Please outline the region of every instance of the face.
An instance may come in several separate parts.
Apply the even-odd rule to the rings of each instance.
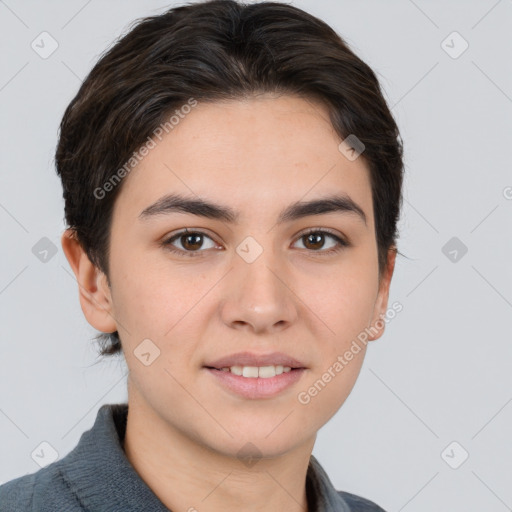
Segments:
[[[119,331],[129,371],[130,399],[168,427],[221,454],[235,457],[242,446],[251,441],[266,457],[281,454],[310,441],[345,401],[355,382],[364,357],[365,345],[340,369],[335,364],[353,345],[353,341],[385,312],[394,257],[380,280],[369,174],[362,156],[350,161],[339,150],[340,139],[329,122],[327,111],[321,105],[290,96],[274,97],[266,95],[253,100],[199,104],[130,172],[115,204],[111,229],[110,290],[100,285],[95,293],[105,292],[103,306],[81,303],[90,324],[105,332]],[[260,367],[261,377],[240,376],[219,368],[235,366]],[[181,209],[175,201],[152,206],[169,193],[182,198]],[[281,366],[294,369],[265,379]],[[319,201],[316,209],[304,205]],[[255,369],[241,369],[252,376]],[[200,206],[201,201],[217,207]],[[317,383],[316,392],[307,392]]]

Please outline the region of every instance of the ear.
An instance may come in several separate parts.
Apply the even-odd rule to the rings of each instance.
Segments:
[[[113,314],[113,307],[111,293],[105,274],[92,264],[89,258],[77,239],[75,233],[72,229],[68,229],[61,235],[61,244],[66,257],[75,275],[79,289],[79,298],[82,310],[89,324],[99,331],[106,332],[113,332],[117,330],[116,324]]]
[[[377,298],[374,306],[374,310],[371,323],[368,329],[371,333],[368,339],[369,341],[373,341],[381,337],[384,332],[385,327],[385,323],[382,319],[387,311],[390,285],[394,270],[397,251],[396,247],[392,246],[387,253],[387,262],[380,278]]]

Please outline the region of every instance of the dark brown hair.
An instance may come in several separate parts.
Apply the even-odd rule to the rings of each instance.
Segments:
[[[280,2],[242,3],[233,0],[214,0],[180,6],[161,14],[137,20],[134,27],[103,54],[84,81],[63,115],[56,153],[56,169],[62,181],[66,221],[92,262],[109,278],[109,242],[113,205],[122,188],[122,182],[98,198],[98,193],[118,172],[174,110],[188,103],[190,99],[206,102],[245,98],[261,93],[291,94],[322,102],[328,108],[332,126],[343,140],[352,133],[364,144],[364,158],[370,170],[380,273],[385,266],[389,250],[396,250],[397,224],[401,207],[403,170],[402,143],[398,128],[384,99],[376,76],[369,66],[354,54],[341,37],[324,22],[298,8]],[[118,331],[97,336],[101,346],[100,356],[114,354],[122,351]]]

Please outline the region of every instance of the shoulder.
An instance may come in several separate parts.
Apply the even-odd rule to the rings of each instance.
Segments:
[[[0,512],[26,512],[33,511],[42,512],[60,510],[65,510],[71,512],[82,510],[70,488],[59,469],[60,465],[56,462],[31,474],[27,474],[9,481],[0,486]]]
[[[35,478],[35,474],[29,474],[7,482],[0,486],[0,503],[2,512],[18,512],[32,510],[33,493]]]
[[[386,511],[373,502],[359,496],[346,492],[341,491],[337,491],[340,496],[349,506],[351,512],[384,512]]]

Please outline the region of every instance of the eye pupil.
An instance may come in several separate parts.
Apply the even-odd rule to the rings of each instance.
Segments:
[[[186,235],[181,236],[183,248],[184,247],[191,250],[200,248],[202,244],[202,235],[198,234],[186,234]],[[189,244],[187,240],[195,240]],[[185,244],[182,240],[186,240]]]
[[[319,244],[321,248],[322,247],[324,242],[323,239],[323,235],[319,233],[311,233],[307,235],[307,243],[310,244],[310,243],[315,246]],[[319,247],[314,247],[317,248]]]

